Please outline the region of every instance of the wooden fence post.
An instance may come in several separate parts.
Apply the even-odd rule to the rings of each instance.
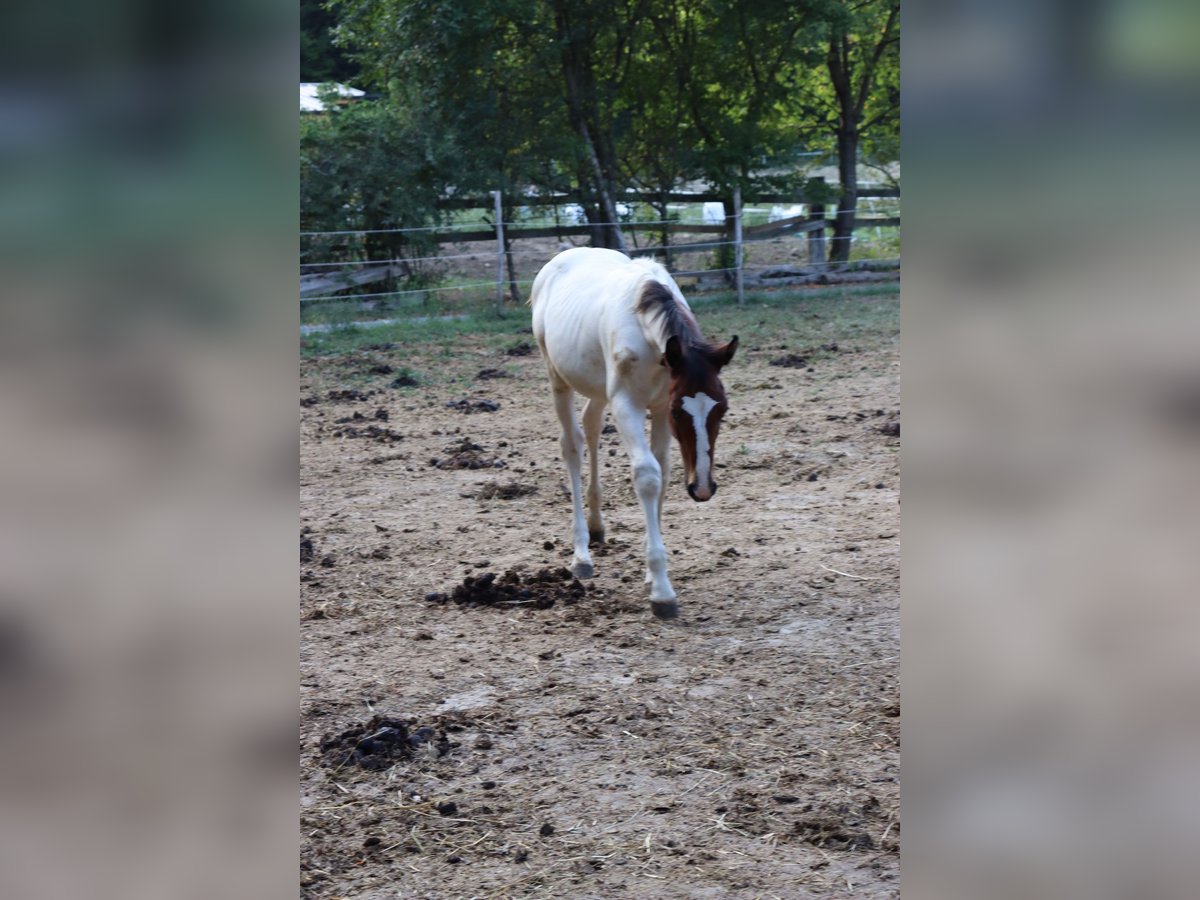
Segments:
[[[743,279],[743,236],[742,213],[742,199],[740,185],[734,188],[733,194],[734,208],[735,273],[738,306],[745,306]]]
[[[807,234],[808,255],[810,265],[817,266],[824,266],[826,259],[825,236],[825,205],[820,203],[810,203],[808,220],[815,225]]]
[[[500,314],[503,310],[503,295],[505,276],[504,236],[501,191],[493,190],[495,225],[498,248],[497,253],[496,310]]]

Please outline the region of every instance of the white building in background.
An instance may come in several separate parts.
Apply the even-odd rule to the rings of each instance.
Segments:
[[[558,206],[559,221],[564,224],[581,225],[588,225],[588,220],[584,208],[576,203],[566,203]],[[541,213],[535,212],[529,207],[523,206],[518,208],[519,215],[523,218],[533,217],[551,219],[554,215],[551,207],[546,206],[535,208],[545,211]],[[628,221],[632,216],[634,207],[619,201],[614,204],[615,211],[619,220],[623,222]]]
[[[725,220],[725,208],[723,203],[719,202],[703,202],[702,219],[705,224],[724,224]]]
[[[788,218],[796,217],[803,214],[804,208],[802,204],[795,204],[790,206],[775,205],[771,207],[768,218],[768,222],[773,222]]]
[[[324,84],[320,83],[300,83],[300,112],[319,112],[324,111],[325,107],[319,98],[318,93],[322,87],[331,87],[336,89],[339,97],[347,99],[359,98],[365,96],[365,92],[343,84],[337,83]]]

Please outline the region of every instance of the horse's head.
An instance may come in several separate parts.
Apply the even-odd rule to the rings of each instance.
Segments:
[[[686,345],[673,335],[666,344],[663,362],[671,374],[669,419],[672,432],[679,443],[686,470],[688,494],[696,501],[707,501],[715,494],[717,486],[712,477],[713,455],[721,421],[727,410],[726,395],[718,373],[732,358],[739,342],[736,336],[724,345]]]

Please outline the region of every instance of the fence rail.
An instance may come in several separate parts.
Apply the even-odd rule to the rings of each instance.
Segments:
[[[658,224],[640,223],[619,226],[623,232],[651,232],[657,234],[728,234],[729,228],[724,225],[669,222]],[[590,235],[598,225],[566,225],[558,227],[514,227],[505,223],[505,234],[511,239],[522,239]],[[788,232],[813,230],[819,227],[832,228],[836,221],[828,218],[820,224],[804,217],[802,228],[783,224],[794,220],[785,220],[745,229],[745,240],[763,239]],[[491,241],[496,238],[496,229],[473,231],[433,231],[432,238],[439,243],[453,243]],[[855,229],[899,225],[899,217],[857,217]],[[679,244],[666,247],[638,248],[636,252],[661,252],[666,249],[677,250],[687,245]]]
[[[362,268],[352,272],[338,272],[306,275],[302,275],[300,281],[300,299],[304,300],[314,297],[382,281],[395,277],[400,277],[407,274],[402,268],[390,263],[376,264],[368,268]]]
[[[727,202],[732,200],[732,195],[713,192],[694,193],[675,191],[663,193],[635,191],[630,191],[614,196],[614,202],[637,202],[651,205],[664,202],[683,203]],[[523,206],[567,206],[580,203],[580,197],[568,194],[520,196],[519,204]],[[809,203],[818,201],[804,197],[801,192],[788,193],[755,193],[743,198],[746,203]],[[449,210],[460,209],[489,208],[492,198],[445,198],[438,203],[438,207]],[[856,191],[859,198],[897,198],[901,195],[897,187],[864,187]]]
[[[731,246],[736,263],[732,268],[705,270],[719,275],[728,274],[737,285],[739,302],[743,302],[743,247],[746,242],[763,241],[787,235],[807,236],[810,271],[797,272],[794,277],[808,284],[810,279],[826,283],[837,277],[866,277],[862,271],[835,273],[836,264],[826,263],[826,230],[834,228],[841,209],[828,210],[818,199],[807,200],[800,194],[758,193],[744,199],[751,203],[805,204],[808,208],[807,214],[743,228],[744,200],[736,191],[733,197],[711,192],[700,193],[672,192],[665,193],[627,192],[619,197],[621,202],[664,203],[722,203],[726,216],[724,223],[687,223],[675,221],[644,221],[523,227],[519,223],[502,221],[499,191],[487,198],[449,198],[438,205],[444,209],[487,209],[494,217],[486,230],[471,224],[421,228],[379,229],[364,231],[302,232],[301,237],[326,237],[374,234],[424,232],[437,244],[495,242],[497,305],[501,304],[503,285],[528,284],[507,271],[506,252],[516,240],[594,235],[596,229],[616,224],[623,232],[662,235],[715,235],[720,239],[659,244],[629,249],[632,257],[660,254],[687,254]],[[300,300],[306,302],[418,294],[442,290],[457,290],[478,285],[465,285],[363,294],[344,294],[347,290],[409,274],[403,260],[361,260],[340,264],[328,262],[301,263],[301,267],[327,270],[300,275]],[[577,206],[579,199],[568,195],[519,197],[520,206]],[[900,226],[900,216],[856,215],[853,230]],[[859,199],[899,198],[898,188],[870,187],[858,190]],[[459,258],[475,254],[453,256],[419,257],[407,262]],[[825,197],[837,191],[824,191]]]

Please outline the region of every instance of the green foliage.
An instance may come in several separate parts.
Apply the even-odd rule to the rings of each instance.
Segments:
[[[802,194],[811,204],[832,204],[837,202],[837,190],[823,178],[806,178],[803,183]]]
[[[358,76],[358,68],[333,41],[333,31],[338,21],[325,7],[322,0],[300,0],[300,82],[350,82]]]
[[[383,101],[330,106],[329,113],[301,117],[300,150],[302,232],[418,228],[438,223],[441,215],[436,205],[451,183],[453,152],[449,139],[420,119],[411,106]],[[412,233],[341,235],[305,239],[301,262],[367,259],[403,259],[428,255],[432,248],[428,234]],[[414,273],[420,273],[420,266],[413,264]]]
[[[899,0],[816,0],[803,4],[782,0],[730,3],[725,0],[474,0],[469,4],[447,0],[329,0],[339,43],[362,70],[362,85],[383,94],[381,122],[334,126],[348,132],[386,130],[387,139],[364,140],[345,154],[346,166],[363,166],[369,183],[352,215],[399,221],[432,219],[408,214],[394,195],[399,184],[423,198],[436,187],[466,195],[499,188],[512,198],[525,190],[568,193],[583,205],[591,221],[602,221],[601,194],[629,187],[664,193],[699,179],[721,190],[803,190],[805,155],[817,151],[825,159],[846,149],[838,140],[849,101],[855,116],[856,142],[849,151],[876,165],[894,161],[898,148],[899,84],[895,32],[887,23]],[[326,222],[347,211],[344,196],[319,195],[319,190],[350,190],[347,180],[313,175],[304,201],[317,203]],[[840,48],[854,96],[839,91],[830,63],[832,48]],[[327,148],[316,154],[309,134],[310,155],[324,166],[337,152]],[[387,151],[363,160],[362,147]],[[380,165],[390,156],[395,171],[385,174]]]

